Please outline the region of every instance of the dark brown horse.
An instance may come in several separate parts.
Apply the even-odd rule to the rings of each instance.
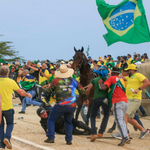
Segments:
[[[72,67],[75,71],[79,70],[80,72],[80,82],[82,86],[86,89],[90,83],[93,78],[93,74],[87,59],[84,53],[83,54],[84,49],[82,46],[81,50],[76,50],[75,46],[74,48],[75,54],[73,57],[73,62]],[[86,123],[87,125],[89,124],[89,120],[91,109],[92,102],[93,100],[93,96],[94,92],[91,92],[91,93],[88,99],[89,101],[89,107],[87,115],[87,119]],[[80,95],[79,94],[78,107],[76,113],[76,119],[78,119],[78,116],[82,106],[83,102],[83,101]]]

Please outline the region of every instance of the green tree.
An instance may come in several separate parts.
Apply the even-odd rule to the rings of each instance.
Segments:
[[[4,41],[6,42],[0,42],[0,58],[7,62],[9,62],[16,61],[16,60],[21,63],[22,62],[24,62],[25,61],[22,56],[19,56],[19,52],[14,50],[13,51],[13,46],[11,46],[12,42],[8,41]]]

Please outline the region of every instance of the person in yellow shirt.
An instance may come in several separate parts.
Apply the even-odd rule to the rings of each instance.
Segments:
[[[94,59],[91,59],[89,62],[91,70],[94,66],[93,61],[94,63]]]
[[[54,65],[51,61],[50,65],[50,69],[53,69],[54,68],[53,64]]]
[[[104,65],[106,65],[107,61],[107,56],[105,54],[104,59]]]
[[[48,78],[50,78],[48,76],[49,75],[49,71],[46,69],[47,68],[47,65],[44,63],[42,65],[41,69],[40,69],[40,72],[39,72],[39,84],[41,85],[41,84],[43,84],[42,86],[46,84],[43,84],[45,82],[45,83],[48,83]],[[43,83],[42,83],[43,82]]]
[[[127,80],[126,93],[128,100],[128,106],[127,111],[125,117],[126,124],[128,122],[134,126],[141,131],[141,135],[140,135],[139,139],[141,139],[145,137],[145,135],[149,133],[149,129],[144,129],[134,118],[133,120],[136,111],[139,107],[141,105],[142,99],[142,90],[148,86],[149,84],[149,80],[142,74],[137,72],[137,68],[136,65],[132,64],[128,65],[128,68],[124,69],[125,70],[128,72],[128,76],[130,77],[124,78]]]
[[[142,64],[145,60],[144,59],[144,55],[142,55],[141,58],[141,62]]]
[[[128,65],[131,64],[132,59],[130,54],[127,54],[128,59],[127,62]]]
[[[0,69],[0,94],[2,98],[1,100],[2,106],[2,118],[0,126],[0,149],[5,149],[6,146],[8,149],[12,149],[12,146],[10,142],[11,135],[12,129],[13,131],[14,121],[14,111],[12,101],[12,95],[13,91],[15,91],[22,96],[26,96],[30,98],[31,96],[31,94],[26,93],[24,90],[20,89],[16,82],[12,79],[8,78],[9,72],[9,67],[7,66],[1,66]],[[5,124],[4,121],[4,117],[6,121],[6,132],[4,132],[4,128]]]

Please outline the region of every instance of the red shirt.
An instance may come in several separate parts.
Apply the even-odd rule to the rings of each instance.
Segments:
[[[127,97],[125,93],[121,88],[116,86],[116,87],[113,93],[112,98],[112,104],[117,103],[121,101],[123,101],[127,103],[128,103]],[[106,87],[110,87],[112,85],[110,84],[115,84],[119,79],[119,77],[117,76],[112,76],[108,78],[104,83],[106,85],[108,86]]]

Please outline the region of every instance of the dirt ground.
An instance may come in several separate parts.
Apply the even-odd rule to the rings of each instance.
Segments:
[[[66,149],[73,150],[98,150],[96,149],[102,150],[106,149],[107,150],[117,150],[115,149],[124,150],[150,150],[150,142],[149,144],[150,138],[150,134],[146,135],[147,136],[143,139],[138,139],[140,135],[140,131],[135,131],[132,126],[128,123],[128,128],[130,132],[131,137],[133,138],[131,142],[131,144],[127,144],[122,147],[117,146],[120,141],[112,137],[110,133],[107,133],[107,131],[112,125],[114,120],[114,116],[110,116],[106,131],[104,134],[104,138],[102,139],[98,139],[94,142],[90,142],[90,136],[80,135],[82,136],[73,136],[73,138],[72,145],[68,146],[65,141],[65,135],[61,135],[57,134],[55,136],[55,143],[51,144],[44,143],[44,140],[47,139],[47,138],[44,131],[40,125],[39,120],[40,122],[40,118],[37,116],[36,111],[38,107],[36,106],[31,106],[27,107],[26,112],[26,114],[18,114],[19,111],[21,111],[21,105],[17,105],[19,104],[19,100],[17,99],[13,99],[15,114],[14,129],[11,135],[21,138],[38,144],[46,147],[50,149],[61,150],[68,150]],[[29,149],[34,150],[35,150],[35,148],[26,146],[18,143],[12,139],[13,149],[14,150],[24,149],[29,150]],[[145,128],[150,128],[150,116],[146,116],[148,117],[140,118]],[[99,128],[101,121],[103,116],[101,114],[101,119],[97,119],[96,122],[96,126]],[[112,133],[118,133],[117,129]],[[79,120],[82,120],[81,116],[80,118],[79,116]],[[21,120],[20,117],[24,117]]]

